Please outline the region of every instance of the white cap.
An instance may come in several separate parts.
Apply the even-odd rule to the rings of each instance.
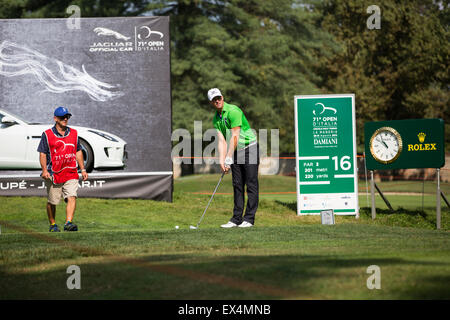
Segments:
[[[212,101],[214,97],[221,96],[222,96],[222,95],[219,89],[217,88],[213,88],[209,90],[207,95],[210,102],[211,101]]]

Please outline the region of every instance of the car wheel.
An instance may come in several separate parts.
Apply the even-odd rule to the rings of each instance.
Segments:
[[[79,141],[81,146],[81,150],[83,154],[84,162],[84,166],[87,172],[89,173],[93,171],[94,167],[94,156],[93,151],[89,144],[84,140],[80,138]]]

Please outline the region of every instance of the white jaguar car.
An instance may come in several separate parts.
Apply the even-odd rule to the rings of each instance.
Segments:
[[[48,124],[30,123],[6,111],[0,109],[0,169],[40,169],[39,156],[37,149],[43,132],[53,126],[53,124]],[[127,158],[126,147],[126,142],[122,139],[112,134],[100,130],[68,125],[77,130],[84,157],[85,167],[88,172],[92,172],[93,169],[100,170],[123,169]]]

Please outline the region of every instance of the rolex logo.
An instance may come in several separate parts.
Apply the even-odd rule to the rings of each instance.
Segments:
[[[436,151],[437,149],[437,143],[431,143],[423,144],[424,140],[425,142],[426,134],[422,132],[420,132],[417,136],[420,143],[421,144],[408,144],[408,151]]]
[[[426,134],[422,132],[421,132],[416,136],[418,136],[419,142],[422,143],[425,141]]]

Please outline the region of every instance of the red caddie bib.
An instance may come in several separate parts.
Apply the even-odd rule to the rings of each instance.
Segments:
[[[45,133],[50,151],[50,156],[52,165],[53,177],[53,183],[58,184],[63,183],[69,180],[74,179],[78,180],[79,176],[77,170],[76,154],[77,148],[77,131],[71,128],[68,135],[64,137],[56,136],[52,130],[53,129],[47,129]]]

